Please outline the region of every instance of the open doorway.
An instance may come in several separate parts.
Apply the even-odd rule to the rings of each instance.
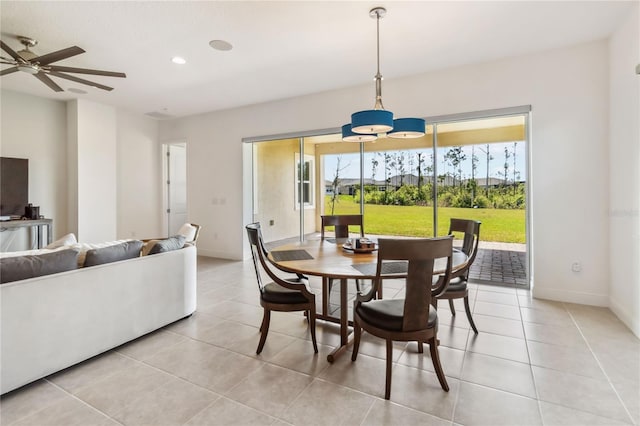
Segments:
[[[163,182],[166,183],[163,195],[165,216],[164,227],[167,236],[175,235],[182,225],[187,222],[188,215],[187,208],[187,157],[186,153],[187,149],[186,143],[168,143],[163,145]]]

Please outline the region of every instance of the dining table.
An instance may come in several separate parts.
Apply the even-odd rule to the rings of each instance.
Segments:
[[[353,249],[353,239],[328,239],[311,239],[282,245],[274,247],[270,250],[268,258],[276,268],[287,272],[323,278],[322,283],[323,306],[322,313],[317,313],[316,318],[326,321],[340,324],[340,345],[327,356],[328,361],[332,362],[345,351],[350,343],[350,337],[349,326],[353,324],[348,318],[348,280],[372,280],[376,278],[377,260],[377,245],[372,249]],[[339,317],[332,316],[327,310],[329,295],[329,284],[330,280],[340,280],[340,313]],[[392,262],[382,264],[381,278],[387,279],[404,278],[407,271],[406,262]],[[466,254],[454,248],[452,258],[452,273],[463,268],[468,260]],[[446,268],[446,258],[436,260],[434,267],[434,274],[444,273]]]

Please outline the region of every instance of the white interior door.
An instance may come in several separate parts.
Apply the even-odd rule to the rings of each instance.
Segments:
[[[167,212],[168,236],[175,235],[181,226],[187,222],[187,190],[186,186],[187,182],[186,165],[186,144],[173,144],[167,145]]]

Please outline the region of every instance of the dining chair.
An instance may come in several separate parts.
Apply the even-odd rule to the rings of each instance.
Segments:
[[[352,361],[356,361],[363,329],[373,335],[386,340],[386,376],[385,399],[390,399],[393,355],[393,341],[418,341],[418,352],[423,353],[423,342],[428,343],[434,368],[441,386],[447,393],[449,389],[439,358],[437,334],[438,326],[437,309],[431,305],[432,292],[437,295],[444,291],[450,279],[452,264],[452,236],[431,239],[379,239],[378,257],[376,275],[372,288],[367,294],[358,293],[354,305],[353,317],[354,339]],[[382,277],[383,264],[388,261],[408,261],[408,270],[406,278],[406,291],[404,299],[373,299]],[[435,287],[432,286],[435,259],[446,259],[446,266]]]
[[[260,294],[260,303],[264,310],[263,318],[260,328],[261,336],[256,353],[260,355],[265,344],[270,322],[271,311],[289,312],[296,311],[304,311],[308,320],[314,351],[318,353],[316,338],[316,312],[315,295],[309,290],[307,278],[300,276],[288,278],[282,278],[275,274],[267,257],[269,253],[264,244],[261,232],[260,224],[256,222],[246,226],[249,241]],[[261,269],[274,281],[265,284],[262,278]]]
[[[450,223],[449,234],[460,233],[464,234],[460,250],[467,255],[468,259],[464,267],[455,271],[452,275],[449,285],[444,292],[434,300],[434,306],[437,306],[437,300],[448,300],[450,309],[453,316],[456,315],[453,299],[463,299],[467,318],[475,334],[479,334],[477,328],[473,320],[469,304],[468,291],[468,281],[469,271],[476,257],[478,249],[480,228],[481,222],[474,220],[451,218]]]
[[[325,240],[325,227],[334,227],[334,235],[336,239],[345,239],[349,238],[349,226],[359,226],[360,237],[364,237],[363,215],[321,215],[321,239]]]
[[[321,215],[321,240],[325,240],[325,229],[328,227],[334,227],[334,236],[337,245],[339,240],[345,240],[349,238],[349,226],[359,226],[360,238],[364,237],[363,215]],[[329,301],[334,279],[323,277],[322,285],[323,291],[323,300],[322,311],[323,315],[327,315]],[[355,280],[356,286],[356,290],[360,292],[360,284],[359,280]]]

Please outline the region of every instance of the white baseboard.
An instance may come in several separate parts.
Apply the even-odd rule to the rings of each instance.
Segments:
[[[212,250],[202,249],[198,247],[198,256],[212,257],[222,259],[233,260],[240,261],[245,259],[240,257],[234,256],[230,253],[225,251]]]
[[[611,297],[609,300],[609,307],[612,312],[640,339],[640,319],[638,315],[634,315],[624,308],[623,305]]]
[[[534,286],[532,293],[535,298],[538,298],[563,302],[580,304],[596,306],[607,307],[609,306],[609,297],[605,294],[596,294],[584,292],[561,290],[553,288]]]

